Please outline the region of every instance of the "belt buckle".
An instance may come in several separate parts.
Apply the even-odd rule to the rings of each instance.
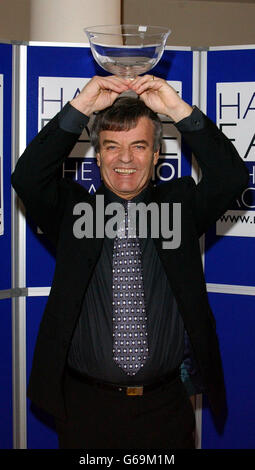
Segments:
[[[131,396],[142,396],[143,394],[143,386],[137,386],[131,387],[133,386],[128,386],[126,389],[126,395]]]

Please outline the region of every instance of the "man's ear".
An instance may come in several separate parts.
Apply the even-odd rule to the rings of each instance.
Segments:
[[[100,167],[100,153],[97,153],[96,156],[97,166]]]
[[[153,161],[154,165],[156,165],[158,161],[160,149],[156,152],[154,152],[153,157]]]

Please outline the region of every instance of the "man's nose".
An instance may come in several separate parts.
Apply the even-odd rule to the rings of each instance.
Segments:
[[[119,160],[123,162],[124,163],[128,163],[132,161],[133,159],[133,157],[131,149],[127,148],[122,148],[119,154]]]

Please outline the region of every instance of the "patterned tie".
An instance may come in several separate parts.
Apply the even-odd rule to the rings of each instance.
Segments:
[[[135,375],[144,364],[148,357],[148,346],[146,324],[146,313],[145,308],[140,245],[138,238],[128,238],[128,203],[124,204],[125,212],[125,229],[115,237],[114,241],[113,256],[113,358],[117,365],[121,367],[127,375]]]

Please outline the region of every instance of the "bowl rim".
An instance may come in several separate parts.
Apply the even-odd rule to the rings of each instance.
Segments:
[[[83,29],[86,34],[89,33],[94,33],[104,35],[119,36],[120,34],[124,36],[135,36],[145,32],[146,35],[147,31],[137,31],[133,33],[124,33],[120,32],[112,33],[108,33],[107,31],[101,32],[103,31],[98,31],[97,28],[109,28],[116,27],[120,28],[124,27],[141,28],[152,28],[150,29],[155,30],[157,29],[158,31],[154,33],[152,32],[148,33],[151,36],[157,36],[161,34],[168,35],[172,32],[171,31],[170,29],[164,26],[147,25],[135,24],[113,24],[109,25],[100,25],[90,26]]]

